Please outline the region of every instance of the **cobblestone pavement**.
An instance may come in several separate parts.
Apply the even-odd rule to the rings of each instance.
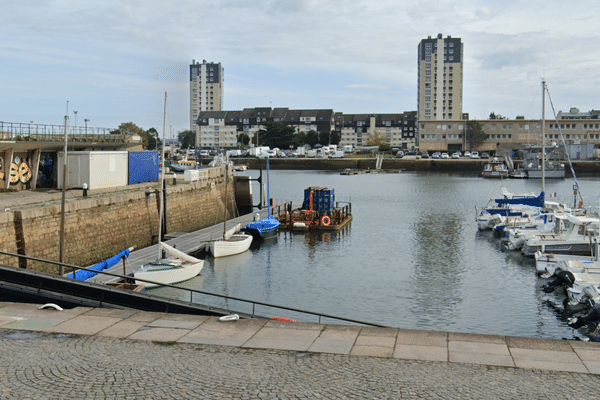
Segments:
[[[10,330],[0,330],[0,352],[3,363],[0,369],[0,399],[160,399],[171,398],[194,399],[391,399],[397,398],[432,399],[556,399],[595,398],[600,392],[600,376],[596,375],[440,362],[427,362],[333,354],[249,349],[234,347],[166,342],[139,341],[99,337]]]

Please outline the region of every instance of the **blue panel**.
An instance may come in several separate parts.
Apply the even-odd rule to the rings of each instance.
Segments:
[[[156,151],[147,151],[131,152],[130,150],[128,159],[129,165],[128,184],[134,184],[148,182],[158,181],[159,177],[159,153]]]

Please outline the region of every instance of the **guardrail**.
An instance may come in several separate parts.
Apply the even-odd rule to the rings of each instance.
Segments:
[[[154,281],[136,278],[136,281],[140,281],[153,284],[157,284],[164,288],[168,288],[169,292],[188,293],[184,296],[178,295],[178,300],[187,301],[182,298],[189,296],[189,302],[196,304],[210,310],[219,306],[212,306],[203,305],[194,300],[195,294],[197,299],[202,296],[206,296],[223,300],[226,303],[233,302],[237,302],[246,307],[251,308],[251,311],[245,311],[241,309],[234,311],[241,314],[245,314],[252,317],[269,318],[268,312],[275,310],[281,312],[292,313],[286,315],[295,317],[296,315],[318,317],[318,323],[322,323],[322,318],[353,324],[380,327],[388,327],[384,325],[373,323],[311,311],[303,310],[291,307],[276,305],[268,303],[219,294],[167,284],[163,284]],[[63,267],[70,268],[74,272],[78,270],[84,270],[106,275],[118,279],[122,279],[126,282],[133,280],[133,278],[104,271],[96,271],[85,267],[81,267],[69,264],[1,251],[0,254],[45,263],[59,267]],[[136,295],[145,295],[150,297],[172,299],[172,297],[167,297],[149,294],[150,293],[136,293]],[[227,304],[223,309],[231,312],[231,306]],[[49,280],[53,277],[58,278],[66,278],[47,274]],[[257,306],[262,308],[263,313],[261,315],[257,311]],[[38,291],[43,289],[41,283]],[[304,322],[315,322],[306,319]],[[19,267],[14,269],[18,271]],[[122,289],[114,289],[117,290],[126,290]],[[151,289],[154,291],[159,289]]]
[[[48,141],[52,142],[64,140],[64,125],[57,125],[5,122],[0,120],[0,140],[29,141]],[[112,129],[108,128],[93,127],[69,126],[67,134],[69,141],[82,142],[104,142],[108,141],[117,142],[123,142],[130,135],[120,134],[110,134]]]

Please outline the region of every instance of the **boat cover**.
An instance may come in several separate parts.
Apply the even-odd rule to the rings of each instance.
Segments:
[[[127,258],[130,253],[130,249],[126,249],[111,257],[106,260],[104,260],[97,264],[88,268],[95,271],[102,271],[111,267],[119,263],[123,258]],[[97,275],[97,273],[92,271],[84,270],[75,271],[75,278],[73,275],[73,273],[67,275],[68,278],[73,278],[77,280],[85,281],[86,280]]]
[[[515,205],[513,204],[526,205],[536,207],[544,207],[544,192],[541,192],[539,196],[535,197],[529,197],[507,198],[495,199],[494,201],[498,204],[502,204]]]

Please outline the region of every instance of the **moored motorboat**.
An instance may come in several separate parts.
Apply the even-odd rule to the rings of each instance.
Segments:
[[[500,158],[495,157],[488,162],[484,167],[481,175],[485,178],[506,178],[509,174],[509,170],[507,166],[504,161],[499,159]]]
[[[529,238],[522,247],[522,253],[529,257],[534,257],[536,252],[562,254],[589,256],[592,254],[592,238],[598,231],[598,218],[577,216],[567,213],[559,218],[557,215],[557,222],[565,227],[558,233],[543,233]]]

